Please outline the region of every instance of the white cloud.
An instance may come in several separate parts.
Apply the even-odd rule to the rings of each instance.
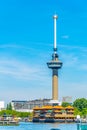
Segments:
[[[78,57],[75,55],[71,53],[72,54],[68,53],[70,54],[63,53],[61,56],[63,60],[64,64],[64,67],[76,67],[76,63],[77,65],[79,61],[78,62]]]
[[[80,70],[84,70],[87,71],[87,64],[83,64],[80,66]]]
[[[0,76],[1,74],[8,75],[12,76],[16,78],[17,78],[21,79],[20,78],[24,79],[28,79],[28,80],[32,78],[32,76],[36,76],[34,75],[40,71],[40,69],[36,67],[35,69],[35,66],[30,66],[32,65],[29,66],[28,64],[24,64],[24,63],[13,60],[9,61],[11,60],[3,60],[1,61],[0,62]]]
[[[45,84],[45,81],[49,82],[48,79],[49,77],[47,72],[48,68],[47,67],[47,71],[44,66],[40,66],[36,64],[34,65],[33,65],[30,63],[26,62],[26,63],[21,61],[13,60],[7,60],[3,59],[5,60],[0,60],[0,77],[4,76],[5,79],[7,75],[7,77],[9,76],[20,81],[20,79],[22,83],[22,81],[26,81],[26,80],[34,83],[35,82],[39,82],[39,85],[44,84]]]
[[[87,47],[81,46],[73,46],[65,45],[61,44],[60,46],[60,44],[58,45],[62,48],[61,51],[60,56],[64,64],[64,67],[72,67],[76,69],[86,70],[87,72],[87,59],[86,61],[87,53]]]
[[[87,83],[85,82],[84,84],[81,80],[81,82],[69,82],[71,83],[67,82],[69,83],[64,82],[64,84],[62,81],[62,83],[59,90],[60,94],[60,97],[67,96],[72,96],[74,101],[76,98],[83,97],[87,98],[87,90],[86,92],[87,88]],[[63,86],[63,87],[62,88],[62,86]]]
[[[32,51],[36,50],[32,47],[29,47],[21,45],[18,45],[14,43],[10,43],[12,44],[4,44],[0,45],[0,49],[13,49],[17,50],[26,51],[31,51],[34,50]],[[9,50],[9,51],[10,51],[11,50]]]
[[[61,38],[65,39],[69,39],[69,35],[65,35],[61,36]]]
[[[72,50],[78,50],[82,52],[87,52],[87,47],[81,46],[77,46],[73,45],[73,46],[68,45],[64,44],[66,45],[59,43],[61,44],[58,44],[59,47]],[[83,45],[85,43],[80,44]]]

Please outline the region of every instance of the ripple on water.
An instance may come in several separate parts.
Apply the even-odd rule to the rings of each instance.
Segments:
[[[50,129],[54,128],[62,130],[77,130],[77,128],[76,124],[65,124],[51,123],[33,123],[29,122],[29,123],[22,122],[22,124],[21,122],[19,126],[0,126],[0,130],[52,130]]]

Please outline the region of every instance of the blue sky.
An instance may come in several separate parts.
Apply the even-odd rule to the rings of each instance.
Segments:
[[[51,80],[52,71],[48,68],[46,64],[51,58],[53,51],[53,21],[52,17],[56,12],[58,14],[57,27],[57,43],[59,58],[63,62],[63,66],[61,70],[59,70],[59,99],[61,100],[63,96],[72,96],[73,99],[84,97],[87,98],[87,9],[86,4],[87,6],[87,1],[85,0],[56,0],[8,0],[0,1],[0,100],[4,100],[5,102],[9,102],[12,100],[28,100],[42,98],[51,98],[52,85]]]

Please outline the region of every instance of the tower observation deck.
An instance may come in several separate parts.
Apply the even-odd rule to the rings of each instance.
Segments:
[[[48,62],[47,61],[48,68],[52,69],[52,100],[54,101],[58,101],[58,68],[59,70],[62,66],[62,62],[59,60],[57,52],[56,36],[56,23],[58,16],[56,15],[53,16],[54,22],[54,45],[53,49],[52,60]]]

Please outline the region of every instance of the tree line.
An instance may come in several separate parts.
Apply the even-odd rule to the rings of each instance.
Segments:
[[[34,115],[30,112],[20,112],[13,110],[12,111],[12,106],[10,102],[9,104],[7,104],[6,110],[1,110],[0,112],[0,116],[4,116],[4,115],[16,117],[22,117],[20,118],[28,117],[32,118],[32,115]]]

